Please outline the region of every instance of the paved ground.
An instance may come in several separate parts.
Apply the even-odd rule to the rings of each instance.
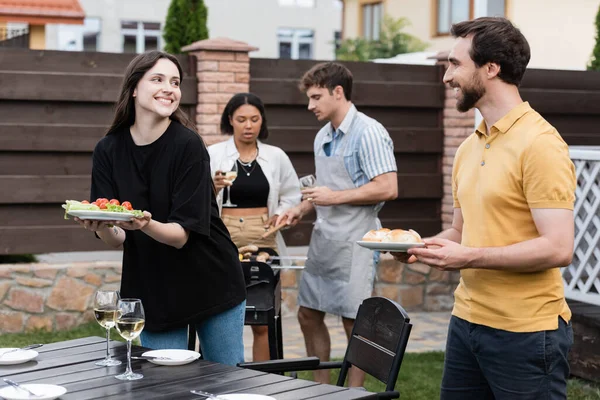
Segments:
[[[450,312],[413,312],[409,314],[413,326],[407,347],[407,352],[443,351],[445,347],[447,328],[450,317]],[[284,358],[297,358],[306,356],[303,336],[297,321],[296,317],[285,317],[283,321]],[[332,316],[327,316],[326,323],[330,332],[332,347],[332,357],[343,358],[347,343],[341,320]],[[245,357],[249,362],[252,358],[252,334],[250,326],[246,326],[244,333]]]

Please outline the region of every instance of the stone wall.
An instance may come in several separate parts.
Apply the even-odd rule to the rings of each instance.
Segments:
[[[93,310],[94,293],[98,290],[118,290],[121,276],[121,261],[87,262],[63,264],[28,264],[0,265],[0,333],[14,333],[41,329],[50,331],[70,329],[83,323],[94,321]],[[409,311],[432,311],[449,310],[453,303],[452,294],[458,280],[458,274],[438,271],[422,264],[405,265],[396,261],[389,255],[383,255],[377,273],[374,294],[392,299],[398,302]],[[282,316],[295,316],[297,309],[297,290],[302,270],[281,270],[282,290]]]
[[[0,333],[12,333],[42,329],[50,331],[59,330],[67,330],[83,323],[95,320],[92,309],[95,290],[117,290],[120,282],[121,262],[94,262],[89,263],[55,264],[28,264],[0,265]]]

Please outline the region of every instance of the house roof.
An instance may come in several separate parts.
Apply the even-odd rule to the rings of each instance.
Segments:
[[[0,21],[5,22],[22,22],[37,25],[41,25],[50,23],[73,24],[83,24],[85,13],[78,0],[0,0]]]

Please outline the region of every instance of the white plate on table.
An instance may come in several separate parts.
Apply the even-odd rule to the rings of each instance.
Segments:
[[[237,394],[221,394],[217,397],[229,400],[276,400],[276,399],[270,396],[263,395],[257,394],[244,394],[241,393]]]
[[[39,400],[51,400],[56,399],[66,393],[67,389],[61,386],[48,384],[22,384],[20,385],[42,396],[33,396],[23,390],[18,389],[11,386],[2,387],[0,390],[0,397],[7,400],[28,400],[32,399]]]
[[[196,360],[200,357],[199,353],[194,351],[178,349],[166,349],[162,350],[154,350],[145,352],[141,355],[151,357],[168,357],[173,359],[171,360],[162,360],[156,359],[147,361],[158,365],[171,366],[184,365],[192,362]]]
[[[117,212],[112,212],[97,210],[71,210],[67,212],[70,216],[77,217],[83,220],[89,220],[112,221],[129,221],[135,218],[134,214]]]
[[[361,241],[357,241],[357,244],[363,247],[367,248],[371,250],[383,251],[402,252],[406,252],[408,249],[416,247],[425,247],[425,243],[405,243],[383,242]]]
[[[3,355],[7,351],[13,350],[16,348],[0,348],[0,365],[11,365],[24,363],[34,359],[38,356],[38,352],[33,350],[19,350]]]

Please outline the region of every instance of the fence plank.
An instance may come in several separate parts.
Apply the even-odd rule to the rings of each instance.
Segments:
[[[91,182],[89,175],[45,176],[33,176],[29,175],[17,176],[0,175],[0,186],[4,189],[0,194],[0,204],[55,203],[61,203],[67,199],[83,200],[89,197]],[[399,190],[399,198],[441,198],[443,194],[441,173],[398,174]],[[304,172],[315,164],[311,164],[304,168],[297,168]]]
[[[443,153],[443,130],[438,128],[390,128],[388,131],[394,144],[394,150],[397,152],[410,153],[414,152],[425,153]],[[313,145],[317,130],[311,127],[277,127],[269,127],[269,138],[267,143],[280,147],[288,152],[313,152]]]
[[[378,81],[393,82],[397,81],[412,82],[428,82],[441,84],[442,80],[443,70],[443,66],[431,66],[377,63],[351,62],[339,62],[346,66],[351,70],[354,82],[363,81]],[[262,78],[277,79],[289,79],[299,82],[304,73],[320,61],[310,60],[295,60],[273,59],[251,58],[250,65],[250,72],[253,80]]]
[[[433,108],[443,107],[445,93],[445,89],[441,84],[414,82],[380,82],[371,81],[367,82],[354,82],[352,101],[358,106],[372,106],[405,107],[416,108],[420,107]],[[251,91],[258,95],[267,104],[275,103],[279,104],[302,105],[307,103],[306,95],[300,92],[295,81],[264,78],[259,80],[253,78],[251,82]]]
[[[91,158],[91,153],[52,153],[30,152],[0,152],[0,173],[3,175],[87,175],[91,174],[92,161]]]
[[[61,203],[68,199],[82,200],[88,198],[90,193],[91,181],[89,176],[6,176],[0,175],[0,187],[4,189],[0,193],[0,204],[15,203]]]
[[[1,226],[11,227],[24,226],[34,226],[57,225],[69,226],[74,223],[72,219],[64,220],[64,211],[61,207],[61,203],[44,203],[42,204],[0,204],[0,216]]]
[[[551,70],[545,69],[528,69],[523,78],[520,88],[524,89],[535,88],[541,88],[571,90],[600,90],[600,72],[594,71]]]
[[[0,65],[2,70],[15,71],[20,71],[24,70],[42,72],[84,73],[107,74],[124,74],[127,67],[136,54],[118,53],[83,52],[73,52],[42,50],[10,49],[3,49],[0,53]],[[176,56],[182,67],[185,77],[194,72],[195,59],[190,60],[191,56],[182,54]]]
[[[52,124],[0,123],[0,151],[12,150],[13,151],[72,151],[91,152],[97,143],[105,134],[109,126],[107,125]]]
[[[68,74],[60,73],[20,71],[0,71],[0,86],[8,89],[0,91],[0,100],[21,100],[54,101],[113,102],[117,101],[123,77],[119,75],[108,74],[102,75],[96,74],[72,73]],[[195,77],[183,81],[181,85],[181,104],[197,104],[197,81]]]
[[[423,108],[384,107],[378,106],[360,106],[358,110],[375,119],[388,129],[399,128],[442,128],[442,119],[440,109]],[[313,127],[316,133],[325,123],[318,121],[313,114],[306,109],[305,104],[301,106],[295,105],[289,105],[267,104],[266,111],[269,127],[276,126],[284,127],[288,126],[299,127]]]
[[[0,254],[36,254],[52,252],[87,251],[110,250],[108,246],[100,240],[95,237],[91,232],[86,232],[80,225],[74,225],[70,226],[41,226],[19,227],[10,227],[0,226]]]
[[[532,89],[520,89],[521,96],[525,101],[529,101],[532,107],[542,115],[549,113],[558,114],[584,115],[587,114],[600,114],[600,91],[584,90],[558,90],[542,88]]]

